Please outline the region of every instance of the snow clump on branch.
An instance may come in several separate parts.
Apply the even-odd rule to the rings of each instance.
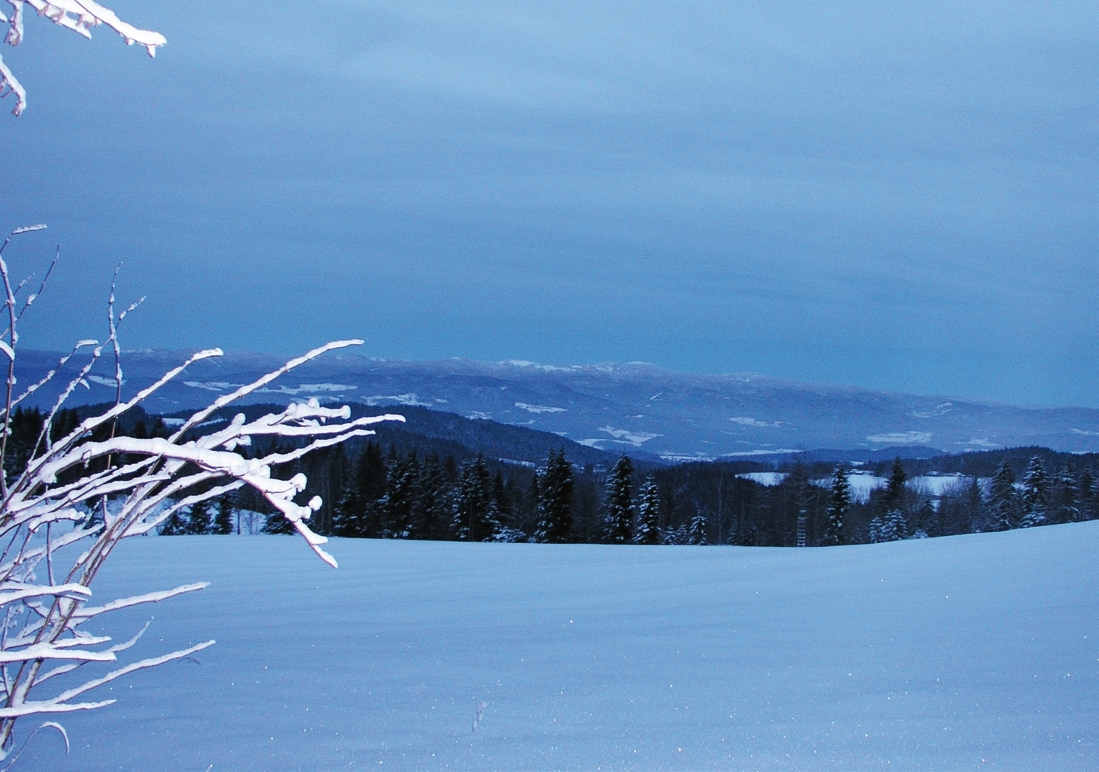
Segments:
[[[156,49],[167,42],[164,36],[158,32],[140,29],[122,20],[111,10],[91,0],[6,0],[12,9],[10,17],[0,13],[0,23],[8,26],[5,42],[12,46],[20,45],[24,36],[24,6],[30,6],[39,15],[58,25],[90,39],[91,29],[102,24],[114,30],[130,45],[137,43],[145,48],[150,57],[155,57]],[[17,117],[24,111],[27,102],[25,89],[0,57],[0,99],[14,93],[16,102],[13,112]]]

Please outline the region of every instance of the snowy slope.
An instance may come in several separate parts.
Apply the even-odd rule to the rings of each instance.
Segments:
[[[675,373],[645,364],[552,367],[523,362],[482,363],[456,359],[431,362],[385,361],[342,352],[321,359],[260,390],[251,400],[282,403],[311,397],[376,405],[415,405],[547,431],[604,450],[679,459],[752,456],[758,454],[826,448],[861,449],[920,446],[951,452],[1038,444],[1062,451],[1099,451],[1099,410],[1078,408],[1030,409],[937,397],[890,393],[843,386],[809,384],[748,374],[706,375]],[[275,369],[282,360],[251,354],[232,354],[197,363],[145,406],[154,413],[202,406],[231,389]],[[126,394],[135,392],[187,358],[181,353],[150,351],[125,354]],[[113,364],[105,363],[75,398],[89,404],[114,399]],[[21,351],[19,383],[33,383],[58,360],[55,354]],[[56,391],[46,388],[35,398],[39,404],[52,404]]]
[[[212,636],[219,643],[198,658],[132,677],[109,693],[121,702],[99,712],[65,717],[75,747],[66,758],[55,735],[37,737],[23,770],[567,770],[875,770],[1095,770],[1099,764],[1099,522],[1012,532],[831,549],[510,545],[333,540],[341,569],[327,569],[293,539],[276,537],[159,537],[124,545],[96,590],[98,599],[198,579],[213,581],[211,588],[161,607],[140,653],[165,650]],[[144,621],[136,614],[115,620],[120,632]]]

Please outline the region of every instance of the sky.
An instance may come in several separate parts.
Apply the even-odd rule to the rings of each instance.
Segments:
[[[147,298],[121,330],[124,348],[210,347],[294,355],[333,338],[364,337],[364,355],[396,359],[521,359],[553,364],[642,361],[689,373],[738,372],[1042,406],[1099,406],[1096,260],[1099,243],[1099,18],[1093,3],[873,3],[303,2],[114,0],[121,18],[168,37],[154,61],[103,27],[89,41],[31,16],[23,44],[2,54],[28,91],[28,109],[19,119],[0,111],[2,230],[45,221],[50,230],[21,237],[5,254],[16,276],[41,270],[60,243],[63,260],[23,329],[22,346],[61,349],[82,338],[103,336],[111,275],[120,261],[119,302]]]

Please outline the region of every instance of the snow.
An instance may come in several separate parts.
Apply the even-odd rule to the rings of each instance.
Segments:
[[[131,675],[88,696],[119,701],[111,707],[63,718],[74,748],[66,757],[60,736],[39,734],[19,763],[23,770],[122,770],[549,769],[794,770],[798,769],[1087,770],[1099,769],[1099,583],[1094,556],[1099,548],[1099,522],[989,534],[827,549],[490,544],[332,540],[342,568],[328,570],[296,540],[278,537],[182,537],[134,539],[120,546],[94,590],[99,601],[149,591],[148,566],[155,566],[158,587],[208,579],[210,588],[168,601],[133,652],[142,658],[216,637],[218,644],[185,660]],[[146,613],[128,608],[100,621],[121,639],[145,624]]]
[[[721,458],[738,457],[745,457],[765,455],[785,454],[802,452],[798,449],[790,448],[775,448],[763,448],[746,451],[739,451],[722,454]]]
[[[420,406],[431,407],[433,403],[420,401],[416,393],[406,393],[395,395],[376,395],[370,396],[365,399],[366,404],[370,406],[376,406],[382,404],[393,404],[411,406]]]
[[[534,405],[521,402],[514,402],[515,406],[521,409],[535,414],[548,413],[555,413],[566,412],[565,408],[546,406]]]
[[[118,384],[114,379],[95,375],[88,375],[84,377],[89,381],[98,385],[106,386],[112,388],[116,388]]]
[[[615,443],[630,445],[634,447],[641,447],[642,444],[653,439],[663,436],[662,434],[635,431],[620,429],[608,425],[599,428],[598,431],[604,432],[610,435]]]
[[[760,421],[754,418],[741,416],[731,417],[728,420],[741,425],[754,427],[777,428],[782,428],[790,426],[784,422],[777,421],[773,422]]]
[[[184,381],[183,384],[189,387],[194,388],[219,392],[232,388],[238,388],[244,384],[237,383],[221,382],[209,381],[211,382]]]
[[[848,476],[851,498],[861,503],[868,502],[872,491],[886,486],[888,482],[886,478],[855,471],[851,471]],[[832,476],[810,480],[812,485],[827,489],[832,486],[832,478]]]
[[[787,473],[769,472],[752,472],[750,473],[743,473],[736,475],[739,478],[750,480],[764,486],[771,487],[781,484],[786,479]]]
[[[935,497],[954,492],[970,483],[972,477],[955,474],[939,475],[917,476],[909,479],[906,484],[908,488],[922,492]]]
[[[343,392],[358,389],[356,385],[329,383],[321,383],[317,384],[302,384],[297,387],[280,386],[275,388],[266,388],[258,389],[256,393],[271,393],[291,395],[313,395],[328,392]]]
[[[915,431],[909,431],[905,432],[892,432],[879,434],[869,435],[865,438],[868,442],[890,445],[925,445],[931,442],[932,434],[927,432]]]

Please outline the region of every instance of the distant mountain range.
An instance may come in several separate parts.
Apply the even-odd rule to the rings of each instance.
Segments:
[[[559,367],[516,361],[488,363],[457,359],[413,362],[372,359],[343,351],[330,354],[288,374],[249,397],[247,403],[282,403],[314,397],[324,401],[354,402],[370,406],[417,406],[551,432],[593,448],[667,460],[743,458],[826,448],[861,451],[958,452],[1037,444],[1066,452],[1099,452],[1099,410],[1083,408],[1026,408],[941,397],[894,393],[847,386],[810,384],[749,374],[707,375],[677,373],[640,363]],[[196,363],[145,403],[148,412],[170,413],[200,406],[277,368],[285,360],[265,355],[234,353]],[[186,359],[187,353],[155,350],[124,353],[124,396],[131,395]],[[72,395],[73,404],[91,404],[114,400],[114,362],[101,361]],[[56,352],[19,351],[17,375],[20,386],[39,381],[61,358]],[[38,391],[27,404],[50,405],[81,363],[74,359],[54,382]]]

